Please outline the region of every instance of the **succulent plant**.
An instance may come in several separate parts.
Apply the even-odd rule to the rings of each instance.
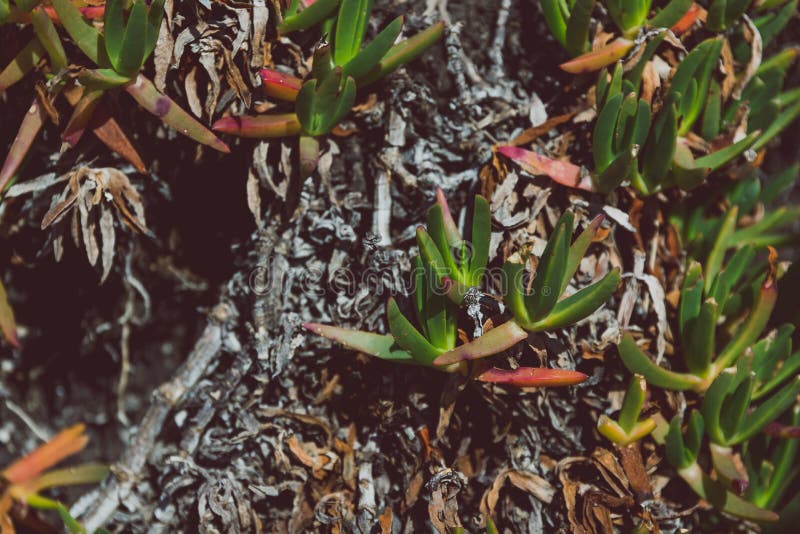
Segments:
[[[690,415],[685,435],[681,428],[682,420],[680,415],[676,415],[671,421],[666,438],[666,451],[668,460],[677,470],[679,476],[685,480],[696,494],[713,505],[721,511],[743,519],[762,523],[778,521],[778,517],[776,513],[759,507],[727,489],[720,481],[713,479],[705,473],[698,462],[704,435],[704,424],[702,415],[694,409]]]
[[[692,411],[686,436],[682,435],[680,415],[674,417],[666,437],[667,457],[697,494],[724,512],[756,522],[778,521],[777,509],[797,472],[792,463],[797,453],[798,435],[792,435],[800,419],[800,407],[797,403],[797,396],[800,392],[800,377],[796,374],[800,366],[800,351],[791,354],[792,326],[784,326],[754,345],[733,367],[723,369],[704,394],[700,411]],[[704,434],[708,436],[710,457],[717,479],[712,479],[704,473],[698,461]],[[776,421],[789,410],[789,427],[782,426]]]
[[[447,283],[450,290],[446,293],[456,304],[460,304],[469,288],[480,287],[488,263],[491,228],[491,215],[487,200],[479,195],[475,196],[470,240],[465,240],[460,233],[451,213],[449,206],[442,190],[437,189],[437,203],[427,212],[427,229],[421,226],[417,230],[417,240],[422,259],[440,282]]]
[[[745,246],[736,251],[722,269],[724,253],[729,248],[736,209],[730,212],[704,267],[698,262],[691,263],[685,276],[681,292],[678,314],[678,330],[685,371],[669,370],[654,363],[638,346],[630,333],[626,333],[618,346],[621,358],[630,371],[644,376],[650,384],[667,389],[704,392],[725,369],[734,365],[747,350],[759,337],[766,326],[777,297],[775,273],[777,254],[770,249],[770,267],[767,272],[759,275],[753,273],[755,254],[753,247]],[[719,325],[721,318],[740,318],[729,331]],[[753,304],[747,309],[745,305],[751,298]]]
[[[429,212],[427,230],[420,229],[417,234],[420,255],[415,258],[415,292],[413,297],[419,328],[402,313],[394,298],[390,298],[387,305],[387,317],[391,334],[383,335],[312,323],[303,325],[309,330],[353,349],[387,360],[431,366],[443,371],[468,373],[467,361],[495,355],[528,338],[528,329],[515,320],[507,321],[458,346],[456,302],[463,300],[464,288],[480,286],[488,256],[489,220],[488,203],[482,198],[476,198],[472,230],[472,243],[465,242],[456,227],[443,196],[439,191],[437,203]],[[546,249],[541,262],[556,261],[547,270],[549,279],[554,277],[550,269],[563,268],[555,297],[548,297],[549,313],[543,314],[540,323],[524,323],[539,330],[563,327],[587,316],[597,309],[617,287],[620,275],[615,271],[596,284],[564,299],[567,305],[561,308],[555,301],[562,294],[599,227],[600,218],[581,234],[571,249],[568,245],[572,234],[573,215],[568,214],[559,221],[555,243],[568,246],[566,251]],[[519,386],[558,386],[575,384],[584,380],[587,376],[576,371],[523,367],[507,370],[478,365],[470,374],[476,380]],[[453,250],[463,255],[459,260]],[[565,271],[570,275],[564,279]]]
[[[744,498],[762,508],[780,511],[781,522],[787,526],[791,523],[784,520],[792,518],[790,513],[785,513],[783,509],[795,506],[798,500],[798,493],[793,484],[797,479],[800,442],[796,437],[783,437],[770,435],[765,431],[748,440],[743,446],[742,459],[746,468],[749,484]],[[789,425],[793,428],[800,426],[800,405],[795,404],[789,415]]]
[[[602,216],[596,217],[576,239],[572,242],[574,215],[570,212],[565,212],[558,221],[539,260],[532,282],[527,281],[525,263],[518,255],[503,263],[502,299],[514,318],[488,332],[470,344],[463,345],[444,354],[435,360],[436,365],[448,365],[458,362],[486,357],[511,347],[530,332],[553,330],[569,326],[591,315],[616,291],[620,280],[619,270],[612,270],[597,282],[561,299],[581,260],[600,228]]]
[[[647,383],[644,377],[640,375],[634,375],[624,396],[619,416],[616,421],[603,414],[598,420],[597,428],[600,433],[610,441],[620,447],[624,447],[642,439],[653,431],[656,427],[656,422],[652,417],[639,418],[645,398]]]
[[[725,222],[725,213],[720,214],[718,207],[725,206],[729,209],[737,208],[737,224],[729,240],[739,246],[750,245],[757,247],[786,245],[797,239],[790,226],[800,217],[800,208],[788,204],[772,208],[773,202],[793,188],[800,173],[800,165],[795,164],[772,176],[762,178],[753,170],[737,181],[716,184],[704,190],[702,195],[691,196],[674,206],[669,216],[669,220],[679,233],[683,246],[693,258],[703,261],[711,251],[717,234]],[[752,222],[748,225],[738,224],[746,218]]]
[[[561,69],[576,74],[598,70],[624,57],[636,45],[634,39],[643,27],[668,28],[676,24],[692,5],[691,0],[672,0],[649,19],[652,0],[609,0],[605,2],[606,10],[623,35],[595,50],[589,50],[589,32],[595,0],[540,0],[539,3],[546,22],[552,34],[574,59],[562,64]]]
[[[57,511],[70,533],[85,533],[83,527],[72,517],[64,504],[41,495],[42,491],[55,487],[99,483],[109,472],[108,467],[100,464],[85,464],[68,468],[49,470],[54,465],[83,449],[88,442],[88,438],[84,433],[85,425],[79,424],[62,431],[45,444],[3,469],[0,474],[0,517],[0,530],[13,534],[14,528],[11,517],[11,510],[15,502],[35,509]]]
[[[711,458],[719,480],[737,494],[742,494],[747,488],[748,482],[747,475],[738,466],[734,458],[734,447],[748,441],[792,406],[800,390],[800,376],[781,373],[783,380],[766,382],[760,379],[757,372],[752,369],[753,365],[761,367],[764,361],[754,361],[755,354],[741,358],[736,368],[727,368],[718,376],[705,393],[701,409],[710,443]],[[758,360],[769,357],[768,350],[761,350],[758,355]],[[763,377],[772,380],[773,376]],[[752,406],[757,401],[758,405]]]
[[[103,11],[103,33],[86,20],[85,15],[97,17],[100,13],[82,11],[69,0],[52,0],[52,13],[38,7],[39,2],[25,2],[39,42],[50,58],[49,98],[53,99],[63,93],[74,109],[63,134],[63,139],[71,145],[76,144],[86,129],[91,129],[104,143],[130,161],[141,172],[145,171],[144,165],[128,139],[100,103],[103,95],[110,90],[122,89],[129,93],[139,105],[159,118],[162,122],[193,139],[222,152],[229,152],[228,147],[213,134],[167,96],[159,92],[151,81],[140,73],[143,64],[153,52],[163,16],[164,0],[156,0],[148,6],[144,0],[133,0],[126,18],[126,0],[109,0]],[[44,125],[46,114],[37,97],[26,114],[0,172],[0,193],[17,172],[34,140]],[[66,72],[68,62],[51,16],[56,18],[74,43],[93,64],[92,68],[82,66],[74,77]],[[28,45],[0,76],[5,86],[16,80],[35,64],[36,45]]]
[[[321,23],[332,39],[332,43],[321,45],[314,53],[311,77],[304,81],[272,69],[262,69],[260,73],[266,95],[295,104],[294,112],[253,116],[249,115],[220,118],[212,127],[215,131],[246,137],[265,138],[299,136],[300,170],[302,177],[310,175],[316,166],[319,148],[318,137],[329,133],[349,112],[355,101],[357,89],[377,80],[417,57],[441,37],[444,29],[443,23],[438,23],[410,38],[395,44],[403,25],[403,16],[398,17],[389,24],[367,45],[362,46],[373,7],[373,0],[319,0],[301,10],[299,0],[294,0],[284,12],[284,19],[277,28],[282,33],[306,29]]]

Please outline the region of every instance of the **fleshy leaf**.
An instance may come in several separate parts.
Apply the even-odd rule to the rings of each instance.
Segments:
[[[694,375],[683,373],[679,373],[665,369],[655,364],[638,346],[631,335],[626,333],[618,346],[620,356],[624,364],[631,372],[643,375],[650,384],[666,389],[682,391],[702,389],[704,385],[702,380]]]
[[[389,335],[383,335],[362,331],[351,330],[333,326],[314,323],[306,323],[302,326],[312,332],[336,342],[345,347],[354,350],[385,360],[404,362],[413,362],[414,358],[409,353],[398,346],[393,336]]]
[[[150,80],[139,74],[133,82],[125,87],[126,91],[136,100],[139,105],[160,119],[167,125],[198,142],[209,146],[223,153],[229,153],[230,149],[210,131],[201,124],[188,113],[177,105],[172,99],[158,91]]]
[[[366,31],[373,5],[373,0],[341,0],[336,26],[333,55],[335,64],[343,66],[357,56],[360,50]]]
[[[43,125],[46,115],[44,110],[36,98],[24,116],[17,134],[8,152],[4,163],[0,172],[0,193],[2,193],[19,168]]]
[[[444,32],[444,22],[439,22],[403,41],[393,46],[370,72],[359,81],[360,86],[370,84],[387,75],[420,55],[442,37]]]
[[[14,58],[0,73],[0,91],[4,91],[22,79],[27,73],[31,71],[46,53],[45,49],[37,38],[33,38]]]
[[[443,353],[435,359],[433,363],[438,366],[442,366],[477,359],[483,358],[497,354],[512,347],[521,341],[527,339],[528,335],[527,331],[518,325],[515,321],[511,320],[486,332],[480,337],[468,343],[459,346],[452,350]]]
[[[265,138],[286,137],[298,135],[302,129],[296,114],[292,113],[287,114],[246,115],[231,117],[224,117],[216,121],[211,127],[215,131],[250,138]]]
[[[302,86],[302,80],[293,76],[283,73],[273,69],[263,68],[259,72],[262,81],[264,93],[268,96],[293,103],[296,99],[298,93]]]
[[[618,38],[607,45],[598,49],[575,58],[560,65],[560,69],[573,74],[578,74],[596,71],[621,59],[633,48],[634,42],[624,38]]]
[[[560,369],[520,367],[516,369],[510,370],[491,368],[477,375],[476,380],[486,382],[510,385],[518,387],[551,387],[570,386],[583,382],[589,377],[585,374],[577,371]]]
[[[398,345],[412,355],[415,361],[424,365],[434,365],[434,360],[444,352],[433,346],[408,320],[401,312],[394,298],[390,298],[387,305],[387,314],[390,329]]]
[[[307,29],[327,18],[336,8],[339,4],[340,0],[316,0],[314,3],[307,6],[300,12],[291,16],[284,18],[282,22],[278,24],[277,28],[280,33],[284,35],[294,31]]]
[[[615,268],[607,274],[599,281],[578,291],[574,294],[559,301],[546,316],[532,324],[530,330],[534,331],[547,330],[553,330],[571,325],[589,316],[602,306],[616,290],[620,281],[620,272]]]

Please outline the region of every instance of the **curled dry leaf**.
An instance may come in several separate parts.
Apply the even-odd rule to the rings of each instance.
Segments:
[[[547,504],[551,503],[556,491],[554,487],[546,480],[540,476],[530,472],[513,469],[506,469],[498,475],[490,488],[485,492],[481,501],[481,513],[490,517],[495,516],[495,509],[503,486],[508,481],[517,488],[528,493],[544,503]]]
[[[63,220],[68,212],[72,213],[71,225],[73,238],[78,247],[82,241],[89,263],[94,266],[100,259],[102,268],[101,283],[105,281],[112,267],[116,240],[113,213],[116,212],[121,221],[135,231],[147,235],[151,234],[145,223],[143,203],[140,196],[130,183],[126,175],[116,169],[110,168],[91,169],[86,167],[82,167],[62,178],[68,181],[67,186],[44,217],[41,228],[45,229]],[[59,236],[56,243],[56,250],[60,249],[61,240]]]

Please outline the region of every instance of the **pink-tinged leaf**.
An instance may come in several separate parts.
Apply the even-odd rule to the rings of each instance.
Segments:
[[[547,387],[570,386],[583,382],[589,377],[585,374],[575,371],[559,369],[541,368],[522,367],[512,370],[493,368],[484,371],[476,376],[477,380],[485,382],[504,384],[520,387]]]
[[[302,327],[316,334],[336,342],[347,348],[361,352],[382,359],[410,363],[414,362],[413,356],[398,346],[393,336],[376,334],[369,332],[346,329],[334,326],[315,323],[304,323]]]
[[[85,425],[77,424],[62,431],[49,441],[6,468],[0,473],[8,481],[13,484],[23,484],[31,482],[45,470],[55,465],[64,459],[76,453],[84,448],[88,442],[88,437],[84,434]]]
[[[456,223],[455,222],[443,191],[440,187],[437,187],[436,196],[436,202],[441,207],[443,227],[448,244],[452,247],[460,243],[462,239]]]
[[[35,98],[23,119],[18,132],[7,155],[3,166],[0,170],[0,192],[2,192],[12,178],[16,173],[43,125],[46,115],[45,111]]]
[[[147,169],[142,159],[127,136],[117,122],[112,118],[103,104],[101,103],[96,109],[90,121],[89,125],[94,135],[110,149],[122,157],[133,165],[140,174],[147,174]]]
[[[14,347],[18,348],[19,344],[16,332],[16,324],[13,311],[7,299],[7,295],[1,279],[0,281],[0,332],[2,332],[4,338]]]
[[[72,146],[75,146],[83,134],[104,92],[102,89],[95,89],[85,88],[83,94],[80,99],[76,104],[72,115],[62,135],[62,139]]]
[[[706,10],[696,3],[693,4],[682,18],[670,28],[672,32],[678,35],[685,32],[692,27],[701,16],[705,16]]]
[[[581,178],[581,168],[567,161],[551,159],[531,151],[514,146],[507,145],[498,147],[498,152],[515,162],[526,172],[533,175],[545,175],[551,178],[555,182],[568,187],[589,191],[595,191],[590,175]]]
[[[613,63],[624,57],[634,46],[635,42],[624,38],[618,38],[605,46],[582,55],[560,65],[561,69],[569,73],[578,74],[596,71]]]
[[[133,82],[125,87],[126,91],[136,100],[139,105],[157,117],[165,124],[196,141],[224,153],[230,153],[229,147],[204,126],[179,106],[170,98],[157,90],[154,84],[140,73]]]
[[[22,79],[27,73],[31,71],[46,53],[45,48],[35,36],[14,58],[0,73],[0,91],[4,91]]]
[[[301,126],[296,114],[292,113],[253,116],[247,115],[232,117],[224,117],[216,121],[212,126],[213,131],[251,138],[271,138],[293,136],[299,134],[301,130]]]
[[[282,100],[290,102],[294,102],[302,85],[302,80],[296,77],[268,68],[262,68],[259,72],[263,85],[265,95]]]
[[[482,336],[442,354],[435,359],[433,363],[437,366],[444,366],[470,360],[488,357],[499,353],[528,338],[528,332],[520,327],[515,321],[511,320],[486,332]]]

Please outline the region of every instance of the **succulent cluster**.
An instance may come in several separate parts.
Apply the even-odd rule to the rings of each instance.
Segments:
[[[0,471],[0,530],[5,534],[14,534],[15,530],[12,521],[15,504],[39,510],[53,510],[59,514],[67,530],[72,534],[86,534],[86,530],[71,516],[67,507],[60,502],[44,496],[40,493],[50,488],[99,483],[109,472],[108,466],[97,464],[84,464],[67,468],[49,469],[67,458],[82,450],[88,442],[88,437],[84,434],[85,426],[80,424],[63,430],[46,443]],[[105,530],[97,530],[95,534],[105,533]]]
[[[789,21],[796,8],[797,1],[759,2],[754,20],[741,17],[751,2],[712,1],[707,10],[689,1],[671,0],[650,18],[651,2],[617,0],[605,3],[606,12],[624,35],[587,53],[589,32],[595,1],[564,2],[541,0],[542,12],[556,40],[577,57],[561,65],[564,70],[577,74],[601,70],[593,91],[597,116],[592,135],[594,168],[590,172],[565,160],[554,160],[536,152],[505,145],[498,150],[532,174],[543,174],[564,185],[607,194],[627,182],[641,195],[650,195],[671,188],[690,190],[704,183],[711,174],[736,161],[743,153],[749,162],[756,159],[756,153],[800,116],[800,91],[783,89],[784,78],[798,51],[792,47],[762,59],[762,50]],[[691,32],[700,18],[705,20],[704,31],[726,33],[712,35],[688,49],[702,30]],[[670,65],[659,53],[678,46],[684,57]],[[687,34],[681,42],[676,39],[674,33]],[[642,77],[647,73],[650,79],[645,89]],[[665,77],[663,66],[671,67]]]
[[[52,7],[45,6],[39,1],[19,0],[12,4],[10,0],[0,0],[0,24],[32,24],[34,31],[33,38],[0,73],[0,90],[6,89],[36,69],[45,77],[44,89],[37,95],[23,119],[16,137],[0,170],[0,193],[18,172],[34,141],[45,124],[54,100],[62,95],[74,110],[62,133],[62,140],[74,147],[88,128],[113,151],[125,158],[140,172],[146,172],[146,167],[127,136],[112,117],[108,107],[103,104],[103,96],[109,91],[124,90],[141,106],[167,125],[199,142],[223,152],[229,152],[228,146],[167,96],[158,91],[152,82],[141,73],[142,67],[154,50],[164,13],[164,0],[156,0],[149,5],[143,0],[109,0],[105,6],[80,8],[69,0],[51,0]],[[67,58],[63,33],[80,52],[80,57]],[[89,19],[103,19],[102,32]],[[41,60],[47,58],[46,65],[40,66]]]
[[[419,328],[403,314],[394,298],[390,298],[387,305],[387,318],[391,334],[378,334],[313,323],[304,325],[307,329],[350,348],[382,359],[430,366],[446,372],[461,372],[481,381],[514,385],[519,387],[571,385],[583,381],[587,375],[569,370],[521,367],[511,370],[489,367],[481,363],[470,369],[467,363],[499,354],[526,340],[530,332],[565,328],[589,316],[604,304],[619,286],[620,274],[614,269],[599,281],[561,299],[593,239],[598,233],[602,217],[597,218],[572,242],[574,215],[566,211],[556,224],[535,270],[529,275],[525,265],[531,258],[522,259],[518,253],[502,266],[503,301],[512,317],[471,340],[458,344],[458,330],[459,306],[470,292],[479,291],[488,265],[491,221],[488,203],[481,195],[475,198],[470,242],[464,239],[458,229],[443,194],[439,190],[436,204],[429,210],[427,228],[419,228],[417,232],[419,255],[415,257],[415,288],[413,299]]]
[[[440,38],[444,31],[444,23],[438,23],[406,40],[396,43],[403,26],[403,17],[399,16],[378,33],[374,39],[364,46],[364,41],[373,6],[373,0],[321,0],[305,5],[299,0],[293,0],[283,12],[283,20],[278,25],[278,30],[282,35],[319,26],[325,40],[314,51],[310,76],[304,80],[274,69],[264,68],[260,72],[264,92],[267,96],[294,104],[293,112],[258,115],[248,115],[225,117],[216,121],[212,127],[215,131],[244,137],[265,138],[299,136],[300,174],[304,179],[316,169],[319,150],[319,137],[329,133],[344,119],[354,105],[358,89],[376,81],[417,57]]]

